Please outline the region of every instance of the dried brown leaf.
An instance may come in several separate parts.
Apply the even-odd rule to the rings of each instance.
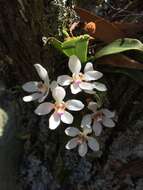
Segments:
[[[143,70],[143,64],[139,63],[139,62],[124,55],[120,54],[115,54],[117,55],[110,55],[100,58],[97,63],[101,65],[101,64],[104,65],[110,65],[116,67],[127,68],[134,69]]]
[[[82,19],[86,22],[88,23],[93,22],[95,23],[96,27],[96,29],[94,33],[90,33],[90,34],[92,37],[96,37],[98,39],[107,43],[111,42],[117,39],[125,37],[125,35],[117,26],[102,18],[93,14],[86,10],[78,7],[75,7],[75,10],[76,12],[80,17]]]

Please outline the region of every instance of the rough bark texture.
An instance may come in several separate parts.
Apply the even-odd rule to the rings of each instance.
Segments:
[[[30,80],[36,80],[36,74],[33,68],[33,64],[37,62],[41,63],[49,71],[51,79],[61,73],[62,62],[67,61],[65,57],[63,57],[50,47],[43,48],[41,38],[43,36],[59,36],[61,27],[68,23],[70,19],[70,9],[64,7],[63,1],[49,0],[16,0],[0,0],[0,79],[2,83],[0,89],[1,93],[0,100],[1,98],[0,107],[2,108],[0,125],[6,135],[6,139],[4,134],[0,140],[1,151],[0,156],[0,190],[10,190],[20,188],[19,186],[15,187],[16,182],[19,180],[23,190],[54,190],[61,189],[76,190],[80,189],[85,190],[89,189],[92,190],[143,190],[143,117],[142,113],[143,109],[143,90],[139,85],[130,79],[119,75],[112,75],[105,74],[105,77],[108,89],[108,100],[112,108],[116,109],[119,117],[117,126],[109,132],[105,130],[101,138],[101,151],[97,154],[90,152],[86,158],[80,158],[75,151],[68,151],[64,149],[65,139],[62,127],[53,132],[48,129],[48,121],[47,117],[36,117],[33,112],[35,108],[34,104],[26,104],[22,102],[21,98],[23,94],[22,90],[17,86]],[[24,150],[22,151],[21,141],[16,140],[20,137],[23,138]],[[7,114],[9,119],[6,124],[3,109]],[[17,176],[17,171],[21,167],[20,174]],[[91,9],[91,4],[88,5],[88,1],[84,1]]]

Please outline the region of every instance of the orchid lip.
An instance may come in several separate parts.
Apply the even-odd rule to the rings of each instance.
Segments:
[[[60,116],[61,116],[65,113],[63,112],[58,112],[57,114]]]
[[[64,102],[60,103],[55,104],[55,109],[58,115],[61,116],[63,115],[66,107]]]
[[[75,81],[75,83],[79,85],[81,82],[82,81],[79,80]]]

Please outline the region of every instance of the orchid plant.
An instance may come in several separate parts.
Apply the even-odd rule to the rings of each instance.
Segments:
[[[38,74],[42,81],[38,82],[36,81],[32,81],[25,83],[22,87],[25,91],[30,92],[34,93],[33,94],[23,97],[23,100],[26,102],[35,101],[33,100],[38,100],[38,102],[41,102],[45,100],[45,99],[48,95],[50,87],[49,84],[49,77],[47,72],[45,68],[44,68],[39,64],[35,64],[34,66]]]
[[[82,90],[86,90],[86,92],[89,92],[93,90],[94,88],[102,91],[106,90],[106,88],[103,84],[99,84],[98,82],[98,85],[95,83],[90,82],[93,81],[100,79],[103,75],[101,72],[97,71],[94,70],[93,67],[92,63],[88,62],[85,66],[84,71],[84,73],[81,72],[81,63],[79,59],[74,55],[70,57],[68,65],[71,72],[72,72],[72,76],[64,75],[58,77],[57,82],[62,86],[66,86],[70,85],[71,90],[72,94],[76,94],[82,91]]]
[[[92,62],[87,62],[84,68],[84,70],[82,73],[82,65],[79,58],[75,55],[71,55],[69,59],[68,66],[72,76],[67,75],[67,74],[57,77],[57,81],[50,82],[49,78],[48,73],[40,64],[35,64],[34,66],[38,74],[42,81],[39,82],[35,81],[31,81],[26,83],[21,87],[26,91],[32,93],[32,94],[24,97],[23,100],[26,102],[37,100],[41,104],[34,110],[35,114],[40,115],[46,115],[53,111],[53,112],[49,118],[49,129],[54,130],[63,123],[70,126],[65,129],[65,133],[67,136],[74,137],[65,145],[66,149],[72,149],[78,146],[78,152],[81,157],[85,156],[88,151],[88,145],[91,150],[95,151],[99,151],[100,146],[98,141],[97,141],[96,137],[101,135],[104,126],[110,128],[115,126],[114,118],[115,116],[115,112],[111,112],[109,109],[99,107],[98,102],[95,102],[96,98],[92,97],[98,92],[102,92],[107,90],[106,86],[102,83],[98,81],[100,79],[104,76],[101,72],[94,70]],[[91,93],[91,100],[88,104],[77,98],[77,94],[83,94],[86,98],[88,92],[88,98]],[[74,116],[66,110],[80,112],[77,116],[83,116],[81,122],[81,126],[75,125],[75,124],[79,117]],[[70,86],[71,94],[76,98],[67,100],[69,95],[66,91],[64,87]],[[54,100],[43,102],[47,97],[51,90],[52,98]],[[74,122],[75,120],[74,127],[70,125]]]

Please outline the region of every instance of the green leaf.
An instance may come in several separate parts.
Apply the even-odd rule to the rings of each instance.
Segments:
[[[87,61],[87,54],[89,38],[89,35],[85,34],[86,35],[82,35],[77,37],[69,38],[65,41],[63,43],[59,41],[55,38],[54,37],[50,38],[49,37],[49,42],[56,48],[62,52],[67,56],[70,57],[71,55],[75,55],[79,58],[82,63],[83,61],[83,63]]]
[[[67,56],[76,55],[81,61],[82,62],[86,62],[87,60],[87,55],[88,45],[89,39],[89,35],[83,35],[81,36],[80,36],[68,39],[68,40],[62,43],[62,47],[63,51]]]
[[[125,39],[120,39],[116,40],[103,48],[96,53],[94,57],[95,59],[99,59],[98,58],[112,54],[120,53],[125,51],[134,50],[143,51],[143,45],[139,40],[135,39],[127,38],[123,38]]]
[[[49,39],[48,37],[48,42],[51,44],[57,49],[61,51],[62,51],[62,42],[61,42],[55,38],[54,37],[50,37]]]

